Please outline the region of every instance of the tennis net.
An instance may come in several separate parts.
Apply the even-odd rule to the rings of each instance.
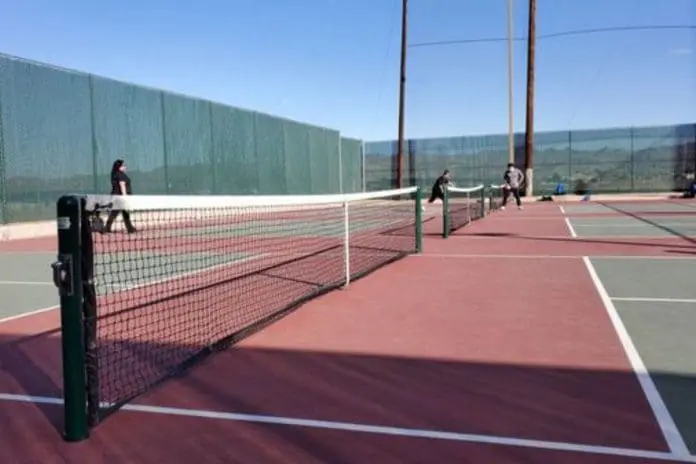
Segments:
[[[485,198],[486,190],[483,184],[468,188],[448,187],[445,190],[443,206],[443,237],[447,238],[451,233],[465,226],[473,221],[477,220],[485,216],[486,211],[485,204]]]
[[[488,187],[488,195],[489,203],[488,210],[491,211],[499,210],[501,208],[503,199],[503,185],[493,185],[493,184]]]
[[[341,195],[278,196],[68,196],[57,201],[59,256],[52,268],[61,299],[65,394],[66,440],[75,441],[87,438],[90,429],[126,403],[170,377],[182,372],[213,352],[223,349],[274,321],[314,297],[336,288],[421,249],[421,225],[420,191],[416,187],[397,190]],[[131,235],[121,227],[104,234],[100,226],[106,214],[125,210],[130,213],[137,231]]]

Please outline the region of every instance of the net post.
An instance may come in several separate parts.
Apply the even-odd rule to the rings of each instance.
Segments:
[[[65,441],[76,442],[88,438],[89,430],[87,413],[86,356],[84,344],[84,331],[82,307],[83,294],[82,269],[82,256],[81,243],[83,211],[81,199],[75,196],[62,196],[57,202],[56,208],[57,212],[58,258],[52,265],[54,283],[58,288],[60,300],[63,369],[64,423],[63,437]]]
[[[486,200],[486,187],[484,186],[481,190],[480,195],[481,205],[481,209],[480,214],[483,219],[486,215],[486,208],[485,204]]]
[[[493,210],[493,204],[494,189],[492,184],[488,186],[487,185],[488,192],[487,199],[488,203],[488,207],[486,210],[486,215],[490,215]]]
[[[344,218],[344,265],[345,279],[344,288],[348,287],[350,283],[351,274],[350,265],[350,231],[349,208],[349,204],[348,200],[343,202]]]
[[[471,215],[471,192],[467,191],[466,194],[466,200],[467,204],[466,208],[467,212],[467,224],[469,224],[472,222]]]
[[[415,239],[416,243],[415,245],[416,253],[421,253],[423,248],[422,219],[422,203],[421,190],[420,186],[417,186],[415,196]]]
[[[442,238],[448,238],[450,230],[449,205],[449,195],[447,186],[445,185],[443,195],[443,207],[442,211],[443,223]]]

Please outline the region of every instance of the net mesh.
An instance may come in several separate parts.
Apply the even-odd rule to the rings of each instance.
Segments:
[[[203,355],[230,344],[276,319],[305,301],[416,251],[417,244],[415,188],[345,195],[223,197],[219,196],[175,196],[85,197],[87,240],[82,246],[93,275],[93,294],[85,296],[85,325],[88,336],[87,371],[91,422],[95,423],[130,400],[197,361]],[[120,217],[108,233],[102,227],[108,213],[128,210],[137,232],[129,234]]]
[[[503,187],[500,185],[490,185],[488,188],[488,207],[489,211],[494,211],[500,209],[502,205],[503,197]]]
[[[446,200],[443,204],[444,229],[445,235],[455,231],[465,226],[473,221],[480,219],[485,215],[485,205],[484,200],[485,188],[483,184],[474,187],[468,188],[447,187]]]

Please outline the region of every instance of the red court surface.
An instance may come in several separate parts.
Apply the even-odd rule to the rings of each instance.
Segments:
[[[60,349],[57,312],[52,311],[0,323],[0,445],[7,463],[187,463],[436,463],[641,463],[675,460],[581,257],[597,254],[659,255],[673,249],[694,250],[683,240],[608,242],[571,239],[559,208],[553,204],[535,204],[522,211],[497,212],[460,230],[447,240],[427,235],[424,254],[396,262],[351,285],[310,302],[282,320],[145,395],[95,428],[89,441],[69,445],[60,438],[61,410],[54,400],[60,396]]]

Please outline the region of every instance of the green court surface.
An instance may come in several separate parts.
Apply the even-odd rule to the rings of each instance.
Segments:
[[[615,257],[592,257],[591,262],[643,363],[655,385],[659,394],[691,453],[696,453],[696,389],[696,291],[694,280],[696,273],[696,259],[676,259],[647,257],[642,259]]]
[[[585,225],[599,227],[640,227],[644,226],[687,227],[691,227],[696,226],[696,215],[692,216],[682,216],[676,215],[672,216],[666,215],[639,218],[627,216],[595,217],[574,217],[572,220],[574,225]]]
[[[0,254],[0,281],[5,282],[20,282],[24,283],[28,286],[31,284],[37,285],[42,282],[47,285],[52,282],[50,263],[56,260],[56,253],[40,252],[26,252],[20,253],[4,252]]]
[[[53,284],[52,279],[50,265],[56,258],[56,253],[34,252],[15,253],[9,252],[0,253],[0,315],[0,319],[16,316],[32,311],[42,310],[58,305],[59,300],[56,288]]]
[[[578,237],[626,236],[649,237],[673,237],[677,236],[696,237],[696,216],[652,216],[648,218],[637,218],[626,216],[602,217],[580,217],[576,216],[567,218],[568,223]]]
[[[95,256],[96,272],[96,285],[98,292],[118,291],[176,278],[246,261],[257,255],[241,253],[224,253],[208,252],[186,253],[158,253],[139,251],[127,253],[99,254]]]
[[[593,263],[597,272],[601,275],[602,281],[609,294],[615,297],[648,298],[690,299],[696,299],[696,260],[684,259],[662,259],[658,258],[642,259],[631,259],[593,258]],[[693,305],[694,314],[696,317],[696,300]]]
[[[261,256],[247,253],[219,253],[213,252],[181,253],[157,253],[140,251],[127,253],[100,254],[96,256],[96,285],[98,292],[105,293],[133,288],[190,275],[228,265],[239,264]],[[0,319],[57,305],[59,301],[57,291],[53,283],[50,266],[56,259],[56,253],[0,253],[0,301]]]
[[[173,228],[167,232],[161,234],[168,237],[178,237],[189,236],[204,237],[208,236],[219,237],[263,236],[265,238],[272,238],[293,236],[302,237],[342,237],[344,233],[344,223],[334,218],[327,221],[313,220],[290,220],[281,222],[277,220],[267,221],[256,221],[244,224],[224,226],[215,226],[179,229]],[[386,218],[382,219],[372,217],[363,219],[359,218],[353,219],[349,222],[349,228],[351,232],[360,232],[384,227],[394,223],[393,219]]]
[[[627,202],[584,203],[572,204],[563,204],[564,211],[569,214],[607,213],[624,211],[625,212],[638,213],[642,212],[647,213],[680,212],[688,212],[692,211],[696,213],[696,201],[691,201],[681,200],[670,202],[666,201],[649,203]]]
[[[641,357],[663,400],[691,452],[696,454],[696,401],[693,401],[696,390],[696,339],[693,334],[696,327],[696,300],[690,304],[662,302],[657,304],[653,302],[640,302],[614,301],[615,306],[640,353]]]

